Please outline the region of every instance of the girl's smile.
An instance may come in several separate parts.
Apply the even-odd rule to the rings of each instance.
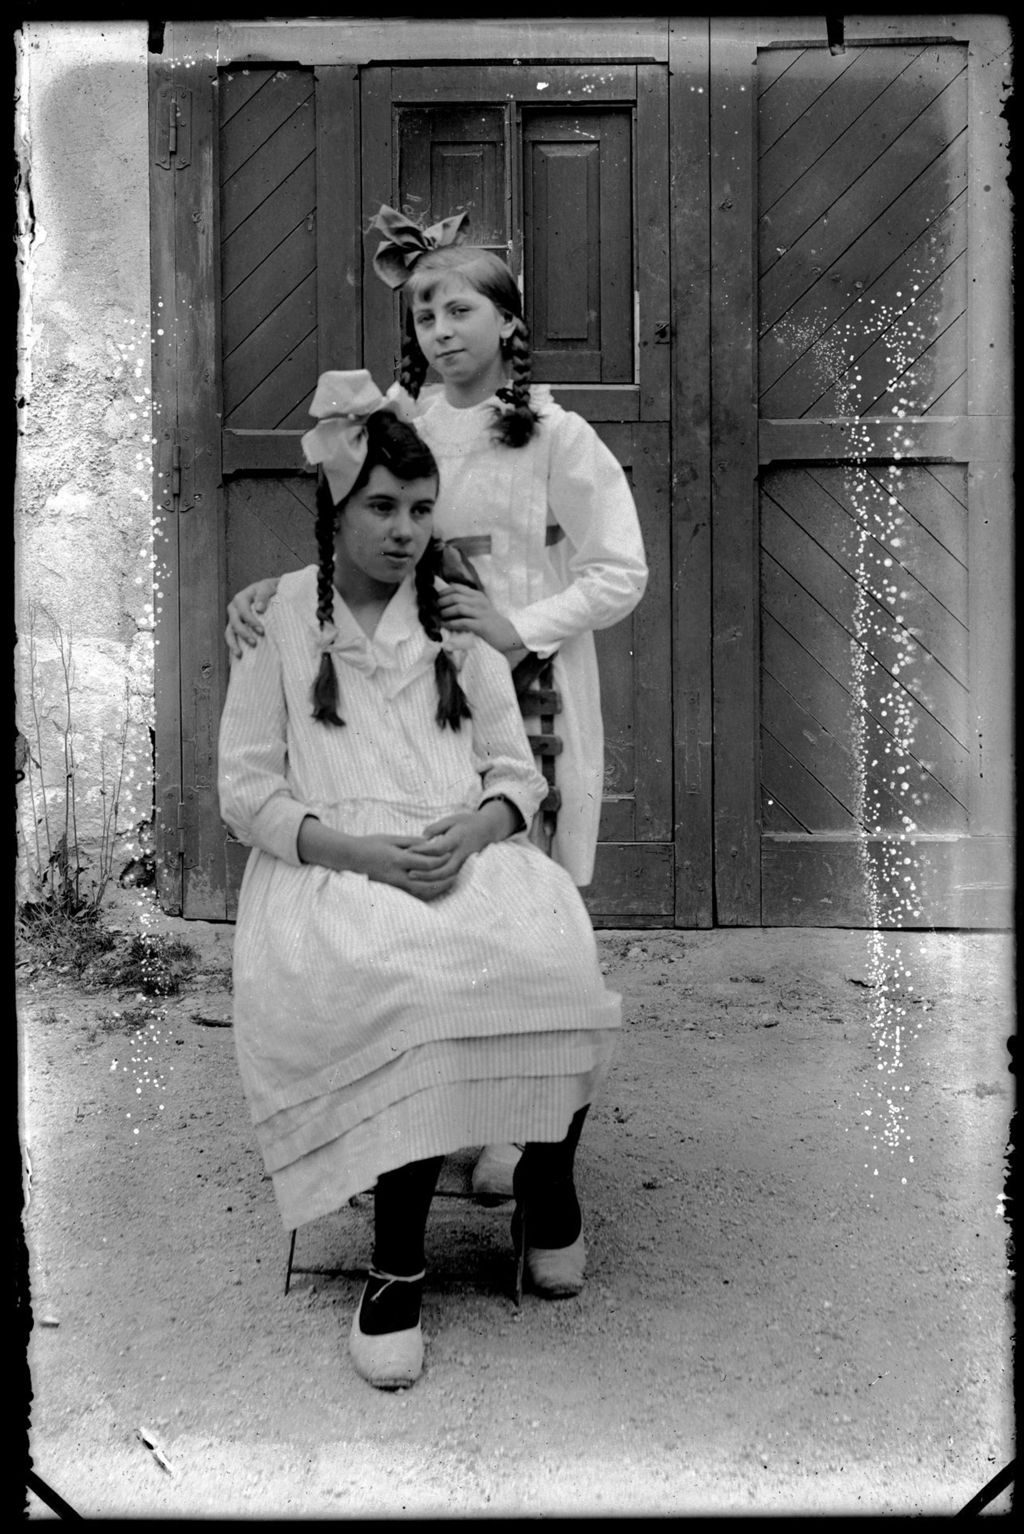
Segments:
[[[402,481],[381,464],[375,465],[365,485],[347,499],[340,514],[335,541],[335,586],[348,604],[386,599],[419,561],[431,536],[437,482],[433,477]]]
[[[435,367],[444,381],[445,394],[450,402],[468,406],[487,399],[506,383],[507,377],[501,346],[515,329],[515,319],[502,313],[491,300],[480,293],[460,274],[454,273],[438,281],[424,296],[413,300],[413,320],[417,341],[428,363]]]

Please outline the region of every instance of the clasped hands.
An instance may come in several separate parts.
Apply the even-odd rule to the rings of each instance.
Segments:
[[[319,863],[336,871],[350,871],[362,874],[374,881],[391,884],[416,898],[430,902],[451,890],[465,861],[495,841],[505,839],[516,827],[516,818],[507,803],[492,799],[475,810],[454,811],[427,826],[419,836],[376,834],[352,837],[332,830],[310,816],[303,822],[299,834],[299,853],[304,862]]]

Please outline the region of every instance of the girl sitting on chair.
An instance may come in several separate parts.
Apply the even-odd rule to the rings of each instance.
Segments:
[[[409,1386],[421,1373],[425,1225],[442,1158],[463,1146],[504,1140],[526,1145],[515,1173],[513,1232],[519,1266],[539,1294],[553,1298],[580,1292],[586,1258],[572,1165],[586,1113],[613,1053],[621,1004],[603,985],[590,921],[570,875],[530,843],[525,833],[546,786],[533,764],[507,663],[473,632],[452,633],[441,610],[433,513],[439,482],[435,458],[416,432],[393,414],[365,372],[324,374],[311,409],[320,424],[302,439],[308,459],[323,469],[317,492],[318,565],[284,576],[264,621],[266,640],[234,662],[220,736],[220,794],[224,820],[253,849],[240,893],[234,961],[235,1034],[243,1085],[286,1229],[340,1208],[355,1193],[374,1184],[374,1259],[351,1328],[350,1350],[358,1374],[381,1389]]]
[[[415,414],[416,429],[430,447],[442,473],[434,527],[438,535],[467,559],[482,589],[454,582],[440,596],[440,613],[451,632],[475,634],[504,657],[526,682],[539,661],[548,661],[561,706],[555,727],[562,747],[554,770],[560,802],[549,851],[580,887],[592,880],[604,784],[603,726],[594,631],[619,623],[634,609],[646,589],[647,569],[636,507],[623,469],[588,421],[555,403],[548,388],[532,383],[531,352],[519,288],[509,267],[491,251],[462,241],[464,214],[424,229],[385,206],[374,221],[383,238],[373,258],[377,276],[404,296],[405,332],[398,384]],[[229,606],[228,644],[236,654],[261,633],[260,614],[277,584],[271,578],[238,594]],[[508,1197],[517,1149],[488,1146],[474,1171],[474,1190],[485,1199]],[[439,374],[441,386],[423,388],[429,365]],[[536,733],[540,722],[528,716],[527,728]]]

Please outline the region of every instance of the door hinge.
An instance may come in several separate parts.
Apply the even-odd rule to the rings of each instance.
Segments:
[[[194,480],[194,455],[191,435],[184,433],[165,431],[157,452],[158,495],[157,500],[160,509],[172,513],[184,513],[195,506]]]
[[[180,170],[190,165],[191,147],[191,90],[182,86],[163,84],[158,89],[153,121],[153,161],[159,168]]]
[[[186,849],[186,805],[184,801],[179,801],[177,805],[176,820],[177,839],[178,845],[177,849],[180,856],[184,856]]]

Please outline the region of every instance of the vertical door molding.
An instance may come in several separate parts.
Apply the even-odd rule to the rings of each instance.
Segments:
[[[713,604],[715,898],[717,921],[723,925],[757,925],[760,921],[760,825],[757,741],[759,725],[759,651],[757,581],[757,487],[758,465],[756,365],[756,93],[758,21],[712,22],[708,103],[710,126],[710,212],[711,456]]]
[[[362,238],[359,218],[360,177],[359,71],[349,66],[316,68],[317,264],[318,371],[354,369],[362,365]]]
[[[375,211],[381,204],[390,201],[393,165],[391,67],[373,66],[361,70],[361,190],[355,206],[357,218],[362,210]],[[382,388],[394,377],[399,361],[397,346],[399,301],[397,294],[371,274],[362,289],[363,364]],[[364,242],[363,258],[369,272],[368,262],[381,236],[373,235]]]
[[[709,29],[707,21],[671,22],[669,106],[671,288],[667,313],[670,319],[669,344],[660,346],[671,365],[672,425],[672,576],[676,898],[675,923],[682,927],[710,927],[714,922],[713,853],[712,665],[710,414],[710,332],[711,298],[709,164]]]
[[[971,20],[968,50],[968,98],[971,104],[968,185],[968,291],[974,295],[967,316],[968,404],[971,443],[969,471],[969,625],[971,636],[972,760],[971,831],[976,836],[1006,839],[1013,825],[1014,767],[1013,680],[1011,675],[1013,647],[1013,469],[1011,260],[1008,125],[1002,110],[1010,88],[1008,23],[1002,16],[981,16]],[[1004,845],[987,871],[990,879],[997,872],[1007,892],[1012,875],[1008,849]]]
[[[663,65],[639,65],[637,71],[636,144],[636,262],[639,299],[638,304],[639,416],[642,421],[664,421],[670,417],[671,367],[673,352],[673,319],[670,257],[672,208],[677,205],[666,187],[666,196],[642,199],[640,193],[649,175],[659,185],[670,157],[669,72]],[[676,185],[670,168],[669,187]]]
[[[169,714],[169,688],[179,683],[181,794],[176,816],[181,854],[180,908],[188,917],[215,918],[224,916],[224,842],[216,784],[216,741],[227,656],[221,637],[223,562],[219,512],[220,458],[218,367],[216,351],[219,294],[216,188],[216,61],[194,49],[187,24],[168,24],[166,53],[151,74],[154,108],[163,83],[188,86],[182,102],[189,115],[187,163],[174,170],[153,164],[153,222],[158,242],[154,250],[153,306],[155,435],[170,442],[173,457],[165,469],[158,468],[157,505],[165,502],[168,471],[178,491],[167,550],[176,560],[176,582],[168,578],[158,599],[159,625],[158,698]],[[168,795],[178,766],[176,748],[168,737],[169,719],[158,716],[157,748],[161,844],[169,848],[171,806]],[[173,877],[165,897],[170,909],[179,903]]]
[[[180,172],[168,162],[170,99],[175,91],[175,72],[163,56],[151,63],[149,70],[151,306],[154,465],[155,603],[154,705],[155,709],[155,840],[157,893],[163,910],[176,915],[182,911],[182,852],[178,824],[182,792],[181,734],[181,676],[179,646],[179,515],[170,490],[178,419],[178,365],[175,330],[163,326],[163,315],[174,311],[176,302],[176,179]]]

